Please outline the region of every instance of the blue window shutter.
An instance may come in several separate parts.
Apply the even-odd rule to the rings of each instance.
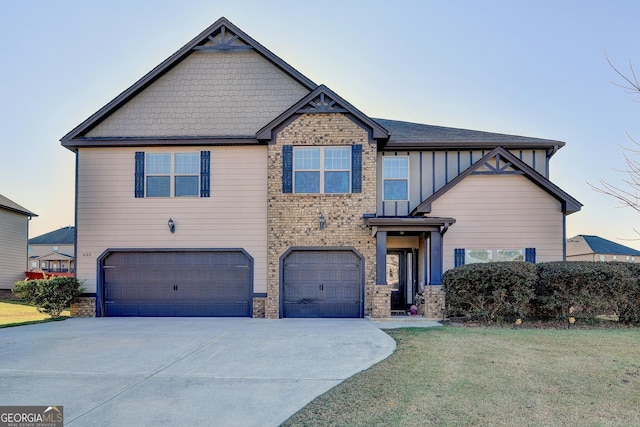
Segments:
[[[144,180],[145,158],[145,152],[136,152],[135,155],[135,193],[134,191],[135,198],[144,198]]]
[[[283,170],[282,183],[282,193],[293,193],[293,146],[289,145],[284,145],[282,148],[282,166]]]
[[[534,248],[526,248],[525,251],[525,261],[528,262],[535,263],[536,261],[536,249]]]
[[[352,148],[352,193],[362,193],[362,145],[353,145]]]
[[[454,254],[455,262],[454,266],[457,267],[461,266],[465,264],[465,249],[463,248],[457,248],[454,250]]]
[[[210,197],[210,151],[201,151],[201,155],[200,178],[200,197]]]

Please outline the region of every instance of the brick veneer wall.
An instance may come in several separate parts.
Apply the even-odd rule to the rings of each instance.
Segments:
[[[426,286],[423,292],[424,300],[424,317],[432,319],[442,319],[445,313],[445,293],[441,286]]]
[[[265,307],[266,318],[280,318],[279,306],[280,296],[280,257],[289,247],[353,247],[365,258],[365,315],[384,317],[389,309],[389,293],[376,293],[375,276],[375,238],[371,236],[371,231],[364,223],[363,214],[376,212],[376,144],[369,143],[368,132],[342,113],[302,114],[278,132],[268,149],[268,244],[267,277],[268,295]],[[343,195],[329,194],[308,195],[282,192],[282,145],[307,146],[350,146],[356,144],[362,145],[362,192]],[[319,228],[319,215],[324,215],[326,225],[324,231]]]
[[[76,302],[71,305],[70,309],[70,313],[71,317],[96,317],[96,297],[79,297]]]
[[[253,300],[253,306],[252,317],[255,318],[265,318],[265,308],[266,298],[262,297],[254,297]]]

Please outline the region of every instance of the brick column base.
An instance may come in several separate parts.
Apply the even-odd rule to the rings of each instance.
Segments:
[[[376,285],[373,291],[372,299],[373,301],[373,306],[371,314],[371,318],[386,318],[391,317],[390,297],[391,293],[388,287],[380,285]]]
[[[445,308],[445,293],[441,286],[426,286],[423,292],[424,300],[424,317],[431,319],[436,319],[440,320],[443,319]]]
[[[253,300],[253,308],[252,317],[255,318],[265,318],[266,316],[266,297],[254,297]]]
[[[79,297],[76,302],[71,305],[70,310],[71,317],[96,317],[96,297]]]

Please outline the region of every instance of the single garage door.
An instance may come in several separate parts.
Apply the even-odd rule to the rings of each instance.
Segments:
[[[294,250],[284,255],[282,268],[283,276],[283,308],[283,317],[307,318],[312,317],[363,318],[363,260],[357,253],[351,250]]]
[[[113,252],[105,257],[102,264],[104,273],[103,290],[103,312],[105,316],[251,316],[252,276],[252,260],[243,250],[234,251],[161,251]]]

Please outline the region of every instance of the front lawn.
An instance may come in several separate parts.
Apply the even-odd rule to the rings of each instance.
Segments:
[[[39,322],[49,320],[50,316],[47,314],[39,313],[35,307],[18,301],[0,301],[0,327],[14,326]],[[70,316],[69,310],[62,312],[62,316]]]
[[[283,426],[621,426],[640,426],[640,329],[602,329],[584,330],[471,328],[451,326],[439,328],[421,329],[413,328],[386,331],[397,341],[397,350],[392,356],[369,369],[351,378],[319,397],[289,419]]]

